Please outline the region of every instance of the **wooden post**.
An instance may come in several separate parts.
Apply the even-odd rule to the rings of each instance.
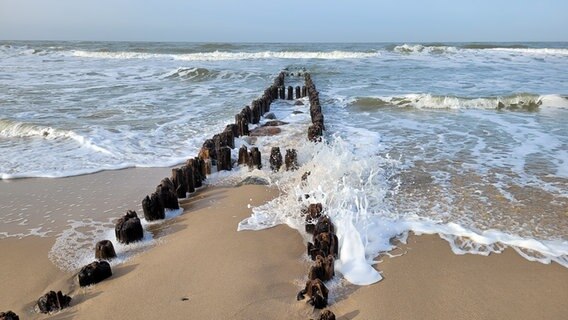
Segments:
[[[271,170],[275,172],[279,171],[282,165],[282,156],[279,147],[272,147],[271,151],[270,160],[270,166]]]
[[[129,244],[129,243],[141,240],[143,237],[143,231],[142,226],[138,217],[135,211],[128,210],[126,214],[118,220],[115,226],[115,235],[117,240],[121,243]]]
[[[224,131],[231,131],[233,133],[233,137],[235,138],[239,137],[239,132],[237,124],[227,124]],[[233,147],[234,149],[234,146]]]
[[[161,184],[159,185],[158,185],[156,189],[156,193],[157,193],[164,209],[166,208],[171,209],[179,209],[178,197],[177,196],[175,192],[174,192],[167,186]],[[158,219],[163,219],[165,216],[160,218]]]
[[[287,172],[289,170],[295,171],[298,167],[297,158],[297,153],[295,149],[288,149],[286,150],[285,161],[286,168]]]
[[[109,263],[105,261],[96,261],[92,263],[83,267],[78,274],[79,283],[81,287],[82,287],[98,283],[111,276],[112,274],[111,268]]]
[[[306,97],[307,95],[307,90],[306,86],[302,86],[302,97]]]
[[[220,171],[224,170],[229,171],[230,171],[232,167],[231,158],[231,150],[229,147],[226,146],[222,147],[218,150],[219,154],[219,157],[217,163],[217,170]]]
[[[251,147],[251,149],[249,157],[249,168],[252,169],[256,168],[257,169],[261,169],[262,167],[261,158],[261,154],[257,147]]]
[[[279,97],[282,100],[286,99],[285,98],[285,90],[284,86],[280,86],[278,89]]]
[[[296,99],[300,99],[301,97],[301,90],[300,86],[296,86],[295,89]]]
[[[288,86],[287,99],[288,100],[293,100],[293,88],[292,86]]]
[[[163,204],[158,193],[154,192],[149,196],[147,196],[143,199],[142,204],[144,215],[147,221],[151,221],[165,218],[165,213]]]
[[[72,298],[64,294],[60,291],[56,292],[54,291],[50,291],[39,298],[36,304],[36,307],[39,312],[47,314],[59,311],[69,306]],[[2,312],[0,318],[0,319],[5,320],[19,320],[19,317],[14,313],[10,311],[6,313]]]
[[[187,192],[191,193],[195,192],[194,179],[193,174],[193,168],[190,166],[186,165],[182,166],[182,171],[184,175],[187,187]],[[209,161],[209,159],[206,160]]]
[[[252,119],[251,123],[254,124],[258,124],[260,119],[261,113],[259,102],[258,100],[253,100],[251,104]]]
[[[184,172],[182,168],[174,168],[176,169],[172,169],[172,180],[177,198],[186,198],[188,190]]]
[[[95,252],[95,258],[99,260],[111,260],[117,256],[115,251],[112,242],[108,240],[101,240],[103,241],[99,241],[96,245]]]
[[[188,166],[192,168],[193,176],[193,182],[194,188],[198,188],[202,186],[202,171],[201,171],[196,159],[198,159],[196,158],[194,159],[188,159],[187,164]]]
[[[308,127],[308,140],[314,142],[320,142],[321,140],[322,133],[322,129],[319,125],[315,124],[312,125]]]
[[[246,146],[244,145],[242,145],[239,150],[238,164],[241,165],[248,165],[249,161],[249,154]]]

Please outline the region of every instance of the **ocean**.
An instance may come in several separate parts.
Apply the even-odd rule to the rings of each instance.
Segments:
[[[285,193],[268,204],[254,209],[252,217],[240,223],[238,228],[256,230],[284,223],[302,230],[301,206],[311,201],[321,201],[336,224],[345,249],[341,261],[344,275],[355,265],[372,264],[377,253],[393,249],[392,237],[403,239],[408,232],[441,234],[455,253],[491,254],[510,246],[527,259],[548,263],[554,261],[568,267],[568,56],[568,43],[414,43],[316,44],[73,42],[40,42],[0,41],[0,179],[9,181],[29,177],[58,178],[133,167],[170,167],[196,155],[205,139],[222,130],[243,107],[259,96],[281,70],[310,72],[319,90],[326,123],[325,142],[317,145],[305,142],[305,132],[293,126],[307,123],[305,117],[291,117],[294,106],[282,100],[273,106],[276,116],[292,123],[286,136],[257,139],[265,158],[272,145],[298,148],[301,170],[293,173],[271,173],[267,167],[253,174],[265,177]],[[37,235],[37,226],[26,224],[26,213],[8,217],[8,204],[0,204],[0,237]],[[210,178],[212,184],[252,174],[244,168]],[[350,278],[353,283],[365,284],[377,279],[377,274]],[[58,230],[56,234],[67,242],[78,233]],[[308,169],[311,173],[307,183],[299,184],[300,175]],[[75,264],[63,259],[55,259],[63,269]],[[79,231],[79,226],[70,222],[67,230]],[[23,222],[27,231],[12,231]],[[251,144],[250,140],[238,139],[237,144]],[[302,195],[311,194],[309,201]]]

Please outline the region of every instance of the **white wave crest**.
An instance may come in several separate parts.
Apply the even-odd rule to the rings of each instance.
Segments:
[[[340,51],[320,52],[298,51],[274,51],[252,52],[223,52],[219,51],[182,54],[159,54],[131,52],[99,52],[76,50],[71,53],[75,57],[104,59],[165,59],[187,61],[210,61],[233,60],[266,59],[324,59],[328,60],[359,59],[370,58],[379,56],[380,52],[360,52]]]
[[[95,151],[110,155],[112,153],[104,148],[96,145],[89,139],[70,130],[61,130],[50,127],[31,124],[0,119],[0,137],[11,138],[27,138],[32,137],[41,138],[49,140],[64,139],[71,139],[75,141],[80,145]]]
[[[447,46],[427,46],[418,44],[412,45],[405,44],[394,47],[393,51],[400,53],[406,54],[421,53],[439,54],[450,53],[454,53],[458,51],[457,47]]]
[[[491,48],[486,50],[501,52],[505,52],[522,54],[531,55],[551,55],[568,56],[568,49],[558,48]]]
[[[386,106],[391,106],[410,107],[426,109],[496,109],[523,110],[534,111],[541,107],[554,108],[568,108],[568,100],[558,95],[542,95],[522,94],[500,97],[476,98],[470,98],[450,96],[440,96],[429,94],[409,94],[401,96],[379,97],[362,97],[352,100],[349,104],[368,109]]]

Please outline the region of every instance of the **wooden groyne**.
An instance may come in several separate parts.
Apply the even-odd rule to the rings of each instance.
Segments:
[[[307,140],[320,143],[325,128],[323,115],[318,92],[310,74],[306,72],[297,73],[296,76],[304,76],[305,86],[285,86],[285,78],[295,74],[282,71],[274,78],[273,83],[264,90],[261,96],[242,108],[234,117],[234,123],[227,124],[222,131],[205,140],[196,156],[188,159],[184,164],[171,170],[171,176],[163,178],[152,193],[144,196],[141,203],[144,217],[148,222],[165,219],[167,209],[176,210],[180,208],[179,199],[188,198],[201,187],[208,176],[215,172],[230,171],[236,166],[246,166],[251,170],[262,169],[262,156],[258,147],[242,145],[239,149],[237,159],[232,158],[236,138],[251,135],[250,125],[259,125],[263,116],[270,112],[272,103],[277,100],[293,100],[308,97],[311,123],[307,129]],[[320,204],[311,204],[303,213],[306,219],[306,231],[313,235],[313,242],[308,243],[308,254],[315,263],[309,268],[307,285],[298,295],[298,299],[306,294],[313,307],[320,308],[327,306],[328,291],[324,283],[334,276],[333,263],[338,254],[337,243],[333,225]],[[82,267],[76,276],[80,287],[92,285],[113,276],[109,261],[117,257],[112,241],[107,239],[95,243],[94,261]],[[144,239],[144,231],[137,213],[133,210],[129,210],[115,223],[115,236],[118,243],[129,244]],[[268,160],[271,171],[289,170],[293,171],[299,168],[297,153],[296,149],[282,149],[278,146],[272,146]],[[69,306],[72,298],[60,292],[50,291],[37,300],[36,309],[40,312],[49,312],[58,311]],[[0,319],[20,319],[12,311],[0,313]],[[334,319],[333,313],[327,311],[321,314],[327,319]],[[278,121],[272,121],[266,126],[277,126],[285,123]],[[308,172],[301,178],[307,180]]]

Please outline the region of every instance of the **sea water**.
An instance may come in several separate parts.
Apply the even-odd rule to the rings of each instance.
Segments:
[[[318,200],[337,226],[341,247],[338,269],[352,283],[365,284],[380,280],[380,275],[370,267],[378,253],[393,249],[392,237],[404,238],[408,232],[441,234],[456,254],[501,252],[508,245],[528,259],[548,263],[552,261],[568,266],[568,43],[302,44],[255,44],[80,42],[4,42],[0,44],[0,177],[5,180],[28,177],[56,178],[130,167],[168,167],[196,155],[203,141],[224,128],[243,107],[259,96],[281,69],[310,71],[318,89],[326,122],[325,143],[314,145],[306,141],[305,128],[310,118],[305,114],[292,113],[303,108],[280,100],[271,107],[279,119],[290,122],[280,137],[258,138],[255,142],[262,150],[265,163],[272,145],[298,149],[300,171],[271,173],[266,165],[262,171],[235,170],[230,176],[262,175],[284,192],[282,196],[254,210],[252,216],[239,224],[239,229],[262,229],[285,223],[302,231],[301,207]],[[14,211],[13,204],[0,204],[0,235],[12,236],[11,225],[19,221],[3,213]],[[82,238],[71,221],[66,232],[59,233],[60,239]],[[60,266],[77,264],[55,257]],[[311,171],[308,181],[301,182],[302,173]],[[253,143],[238,138],[237,145]],[[214,184],[226,176],[210,178]],[[293,80],[295,86],[302,83],[300,78]]]

